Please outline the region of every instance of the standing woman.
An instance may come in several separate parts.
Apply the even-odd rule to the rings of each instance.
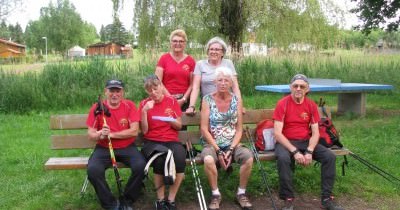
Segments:
[[[202,101],[201,120],[201,131],[202,137],[206,142],[201,153],[201,157],[204,162],[204,169],[208,179],[212,192],[212,196],[208,208],[211,210],[220,209],[221,195],[218,186],[218,173],[217,166],[227,170],[233,161],[240,165],[239,176],[239,184],[236,196],[237,201],[242,209],[251,209],[252,205],[246,195],[246,187],[250,176],[253,163],[253,155],[250,150],[240,143],[243,129],[242,126],[242,107],[237,96],[230,92],[233,83],[234,77],[230,69],[225,67],[218,67],[215,72],[215,81],[217,91],[204,97]]]
[[[195,60],[189,55],[185,53],[185,49],[187,40],[187,36],[184,30],[178,29],[171,33],[170,38],[170,52],[163,54],[160,58],[157,64],[155,72],[157,76],[161,81],[164,88],[164,94],[168,96],[170,95],[177,99],[182,111],[188,107],[188,98],[190,97],[192,82],[192,75],[194,70],[195,64]]]
[[[208,59],[197,61],[195,69],[193,75],[193,80],[192,91],[190,95],[190,101],[188,109],[186,109],[186,114],[194,114],[196,102],[201,88],[201,98],[207,95],[216,91],[216,85],[214,84],[215,74],[215,69],[219,67],[227,67],[232,71],[233,75],[233,83],[232,90],[234,94],[240,102],[242,101],[236,71],[232,61],[228,59],[224,59],[224,56],[227,50],[227,45],[222,39],[218,37],[214,37],[207,42],[206,49]]]
[[[155,203],[156,210],[176,210],[175,198],[184,176],[186,151],[178,138],[178,132],[182,126],[181,116],[182,114],[177,100],[173,97],[164,95],[161,82],[155,74],[145,79],[144,87],[149,97],[141,101],[140,105],[141,119],[140,123],[142,132],[144,135],[144,143],[142,151],[148,161],[155,155],[160,152],[165,154],[156,157],[152,163],[154,175],[154,183],[158,200]],[[169,185],[169,193],[167,197],[165,195],[165,185]],[[167,167],[166,161],[168,161],[170,167]],[[172,163],[175,163],[174,168]],[[163,179],[168,177],[168,180]]]

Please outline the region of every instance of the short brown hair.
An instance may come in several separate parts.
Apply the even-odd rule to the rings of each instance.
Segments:
[[[145,90],[147,90],[153,87],[157,86],[161,84],[161,82],[158,77],[154,74],[153,74],[149,76],[144,79],[144,86]]]

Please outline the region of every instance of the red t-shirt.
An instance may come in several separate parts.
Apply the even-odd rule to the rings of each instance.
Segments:
[[[148,131],[144,136],[144,138],[151,140],[167,142],[179,142],[178,135],[178,131],[171,127],[171,125],[167,122],[162,121],[153,119],[153,116],[172,117],[174,118],[181,117],[182,113],[179,105],[176,99],[172,97],[168,96],[164,96],[164,97],[160,103],[155,103],[153,108],[147,111]],[[145,104],[151,99],[148,98],[141,101],[139,110],[142,110]]]
[[[195,64],[195,60],[189,55],[182,61],[178,63],[174,60],[170,53],[164,53],[160,58],[156,66],[163,67],[163,77],[162,82],[165,87],[169,92],[171,94],[184,94],[190,85],[190,75],[194,70]]]
[[[311,100],[306,97],[302,103],[298,104],[293,100],[291,95],[289,95],[278,101],[273,115],[274,120],[283,122],[283,128],[282,132],[285,137],[290,140],[307,140],[311,137],[310,135],[311,131],[310,125],[319,122],[320,118],[318,111],[318,108],[315,102]]]
[[[106,100],[103,102],[110,112],[112,116],[108,117],[106,115],[106,122],[109,127],[111,132],[117,132],[122,130],[129,129],[132,122],[140,122],[140,114],[137,109],[133,101],[123,99],[119,107],[115,109],[109,107]],[[101,130],[103,126],[103,117],[101,114],[94,117],[94,110],[96,109],[97,103],[91,106],[86,123],[86,126],[94,128],[97,130]],[[133,136],[132,138],[122,139],[111,139],[113,148],[124,148],[134,142],[135,138]],[[100,146],[108,148],[108,138],[103,140],[98,140],[97,142]]]

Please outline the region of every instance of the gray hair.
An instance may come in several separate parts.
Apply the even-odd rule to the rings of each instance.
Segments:
[[[230,80],[233,81],[233,77],[234,77],[233,73],[231,69],[227,67],[221,66],[222,67],[218,67],[215,69],[214,76],[215,74],[215,78],[216,80],[219,75],[230,77],[228,78],[232,79]]]
[[[210,47],[210,45],[215,44],[213,43],[217,43],[221,45],[223,49],[223,53],[225,54],[227,50],[227,45],[223,40],[222,38],[218,37],[215,37],[211,38],[208,42],[206,46],[206,52],[208,52]]]

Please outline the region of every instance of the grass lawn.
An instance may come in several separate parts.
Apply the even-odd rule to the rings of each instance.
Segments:
[[[79,193],[86,174],[85,170],[44,171],[44,164],[49,157],[56,156],[81,155],[87,156],[91,150],[77,151],[51,151],[50,144],[49,118],[52,113],[32,113],[24,115],[0,115],[0,146],[2,150],[0,157],[0,177],[2,181],[0,185],[0,209],[100,209],[93,188],[89,185],[85,197],[81,198]],[[334,117],[334,122],[341,133],[342,141],[346,147],[396,176],[400,177],[400,142],[398,136],[400,129],[400,111],[397,106],[400,97],[382,94],[368,94],[367,118],[357,118],[350,115]],[[337,163],[337,177],[334,191],[338,199],[353,197],[370,203],[381,202],[380,209],[396,209],[390,201],[400,201],[399,186],[394,185],[377,175],[355,160],[349,157],[349,162],[345,176],[341,176],[341,167],[342,157],[339,157]],[[319,195],[319,167],[312,167],[305,170],[300,168],[296,169],[295,186],[297,194],[306,194]],[[246,108],[273,108],[280,95],[257,94],[259,95],[244,98]],[[194,184],[189,166],[186,178],[177,198],[178,202],[197,202]],[[237,183],[237,171],[228,177],[221,173],[220,182],[220,187],[227,199],[233,199]],[[248,189],[248,193],[254,197],[264,196],[261,177],[255,165]],[[278,191],[278,180],[275,162],[264,162],[265,166],[269,175],[269,182],[274,192]],[[155,196],[151,179],[145,181],[146,186],[145,201],[152,202]],[[200,167],[200,172],[207,199],[209,195],[209,190],[204,173]],[[89,107],[57,112],[58,113],[85,113]],[[116,192],[114,179],[111,169],[107,173],[109,182],[114,192]],[[337,99],[332,94],[327,100],[329,105],[334,107]],[[127,181],[128,171],[122,170],[122,175]],[[318,94],[314,97],[319,98]]]

